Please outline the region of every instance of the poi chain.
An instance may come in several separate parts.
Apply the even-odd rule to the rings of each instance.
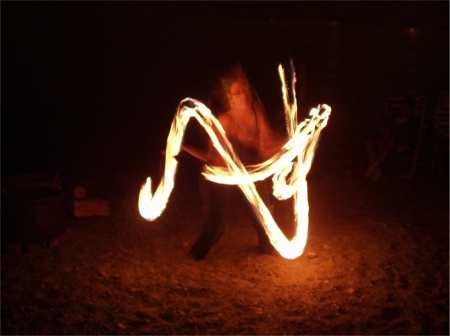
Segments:
[[[297,105],[295,89],[295,72],[292,65],[293,79],[291,85],[292,103],[289,102],[288,89],[285,79],[283,66],[279,65],[279,73],[282,84],[282,89],[288,140],[280,151],[267,160],[257,165],[244,166],[231,145],[221,124],[204,104],[192,98],[187,98],[181,101],[171,125],[166,147],[165,165],[164,174],[154,194],[152,194],[151,180],[149,176],[139,193],[139,209],[141,216],[147,220],[152,221],[159,217],[164,210],[174,185],[174,180],[178,163],[175,157],[179,154],[184,134],[188,123],[191,118],[195,118],[207,133],[211,140],[213,145],[226,163],[226,167],[220,167],[205,165],[202,175],[207,179],[216,183],[238,185],[249,202],[255,215],[263,226],[272,244],[284,258],[293,259],[302,255],[306,243],[308,230],[308,217],[309,209],[306,177],[310,169],[319,137],[322,130],[326,125],[332,109],[324,104],[310,110],[309,117],[297,125]],[[272,215],[257,191],[254,182],[266,179],[272,175],[273,195],[280,200],[285,200],[293,196],[296,232],[292,239],[288,240],[275,221]],[[222,146],[214,130],[218,131],[223,138],[224,147]]]

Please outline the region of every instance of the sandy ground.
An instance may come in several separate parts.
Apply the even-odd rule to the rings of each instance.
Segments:
[[[202,207],[196,187],[196,176],[181,164],[177,182],[166,211],[154,222],[147,222],[139,216],[136,206],[136,197],[142,177],[131,178],[124,206],[112,208],[110,217],[78,219],[67,217],[68,234],[54,246],[22,254],[2,253],[1,334],[316,334],[449,334],[449,248],[448,175],[419,174],[411,180],[393,176],[376,183],[366,180],[358,167],[318,162],[308,177],[310,212],[309,238],[303,255],[293,261],[270,255],[258,255],[256,234],[250,223],[250,212],[241,197],[234,197],[228,226],[222,238],[205,260],[196,263],[187,252],[199,233]],[[277,203],[275,216],[289,233],[290,213],[288,203]]]

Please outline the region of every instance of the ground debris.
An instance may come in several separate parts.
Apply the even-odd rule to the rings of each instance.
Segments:
[[[420,206],[420,202],[429,203],[427,194],[423,190],[415,200],[414,209],[399,201],[393,210],[388,200],[396,199],[406,186],[400,183],[386,184],[381,191],[362,180],[314,177],[309,180],[311,221],[305,255],[294,260],[258,254],[257,240],[247,205],[235,201],[227,230],[205,260],[198,262],[189,257],[189,248],[198,236],[202,211],[185,210],[191,202],[193,208],[198,209],[199,195],[175,190],[178,210],[151,223],[141,219],[134,205],[119,215],[113,212],[106,218],[67,219],[72,233],[69,241],[31,253],[2,253],[2,319],[1,334],[318,334],[448,334],[449,299],[448,282],[448,216],[438,215],[448,210],[448,202],[434,203],[432,208]],[[406,228],[402,223],[415,223],[419,217],[423,223]],[[356,206],[362,197],[368,206],[361,208]]]

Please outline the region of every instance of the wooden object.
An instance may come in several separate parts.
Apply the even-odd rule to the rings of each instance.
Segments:
[[[78,200],[74,199],[73,202],[73,213],[75,217],[102,217],[110,215],[110,208],[108,200],[98,199],[90,199]]]

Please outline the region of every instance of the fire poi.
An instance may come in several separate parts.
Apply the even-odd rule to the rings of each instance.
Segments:
[[[164,173],[156,190],[152,193],[151,177],[147,178],[146,183],[141,187],[138,206],[141,216],[148,221],[153,221],[161,215],[165,208],[174,186],[174,180],[177,169],[178,162],[175,157],[180,153],[183,137],[189,120],[194,117],[207,133],[215,147],[226,163],[226,167],[221,167],[205,165],[202,173],[208,180],[218,183],[234,185],[238,185],[247,199],[270,239],[271,243],[284,258],[294,259],[302,255],[307,241],[309,208],[306,177],[311,167],[319,137],[321,132],[326,125],[332,109],[327,105],[323,104],[311,110],[307,119],[297,125],[297,103],[295,87],[296,81],[295,71],[292,63],[291,100],[289,98],[289,89],[286,83],[284,69],[280,63],[278,70],[282,85],[282,92],[288,139],[280,151],[264,162],[254,165],[244,166],[234,151],[220,123],[203,103],[191,98],[186,98],[180,102],[171,126],[170,132],[167,140]],[[295,233],[292,239],[288,240],[277,224],[255,188],[254,182],[266,179],[272,175],[273,184],[273,195],[280,200],[285,200],[294,197]],[[225,146],[221,145],[214,129],[218,130],[223,137]]]

